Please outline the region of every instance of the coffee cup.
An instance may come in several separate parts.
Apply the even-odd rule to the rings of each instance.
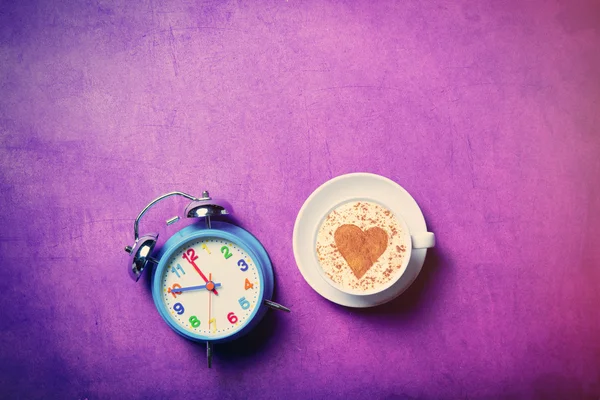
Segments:
[[[372,199],[361,198],[343,202],[335,206],[323,216],[316,238],[315,248],[319,264],[318,272],[329,285],[346,294],[361,296],[373,295],[384,291],[397,283],[406,271],[410,261],[412,249],[429,248],[435,246],[435,235],[430,232],[411,233],[407,224],[400,214],[393,212],[384,205]]]

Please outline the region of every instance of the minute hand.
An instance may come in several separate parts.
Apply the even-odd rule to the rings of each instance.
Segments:
[[[195,286],[187,287],[183,288],[171,289],[171,292],[180,293],[182,292],[195,290],[206,289],[206,285],[197,285],[199,286]],[[214,283],[215,288],[216,287],[220,287],[222,285],[219,283]]]

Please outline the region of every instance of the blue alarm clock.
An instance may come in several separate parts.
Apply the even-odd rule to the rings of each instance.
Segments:
[[[201,199],[182,192],[170,192],[154,200],[141,211],[134,223],[134,244],[124,249],[130,254],[128,268],[131,277],[137,282],[145,269],[152,267],[152,296],[157,310],[166,323],[180,335],[190,340],[206,343],[209,369],[212,363],[212,344],[236,339],[247,333],[259,323],[268,308],[290,312],[289,309],[271,300],[274,286],[273,268],[268,255],[261,243],[251,233],[236,225],[223,221],[212,221],[211,217],[226,216],[231,208],[227,202],[213,200],[205,190]],[[149,234],[139,237],[138,228],[140,219],[153,205],[170,196],[182,196],[191,200],[184,212],[186,217],[200,220],[180,230],[168,239],[158,252],[154,254],[158,234]],[[173,217],[166,224],[177,222],[180,217]]]

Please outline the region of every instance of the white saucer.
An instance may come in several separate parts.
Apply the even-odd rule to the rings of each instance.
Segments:
[[[422,268],[427,250],[423,248],[413,248],[408,265],[404,273],[396,283],[384,291],[369,295],[353,295],[342,292],[328,283],[319,272],[319,265],[315,249],[316,236],[321,223],[327,214],[336,206],[355,199],[374,201],[384,206],[403,219],[407,225],[411,235],[427,232],[425,221],[419,206],[409,193],[399,185],[388,178],[368,173],[352,173],[331,179],[315,190],[304,203],[298,214],[293,231],[293,249],[296,262],[303,277],[315,291],[330,301],[344,306],[361,308],[379,305],[394,299],[407,289],[415,280]]]

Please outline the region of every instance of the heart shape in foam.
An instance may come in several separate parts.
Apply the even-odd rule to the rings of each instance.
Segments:
[[[352,224],[346,224],[337,228],[334,235],[334,239],[338,250],[346,261],[357,278],[361,279],[377,260],[386,250],[388,243],[388,234],[382,229],[378,227],[373,227],[364,231],[357,226]]]

